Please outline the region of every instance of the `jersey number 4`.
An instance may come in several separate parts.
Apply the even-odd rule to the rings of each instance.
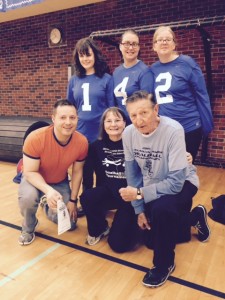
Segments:
[[[126,88],[129,78],[130,77],[125,77],[122,82],[115,87],[114,92],[115,96],[118,97],[123,97],[122,101],[122,105],[126,105],[125,104],[127,97]]]
[[[156,82],[160,82],[165,80],[165,83],[157,86],[155,90],[156,99],[158,104],[162,104],[169,103],[173,102],[173,96],[169,94],[163,97],[160,96],[160,92],[167,92],[170,89],[172,80],[172,75],[168,72],[164,73],[160,73],[156,78]],[[163,93],[165,94],[167,93]]]

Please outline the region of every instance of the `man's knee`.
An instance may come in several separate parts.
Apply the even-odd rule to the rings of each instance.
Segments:
[[[34,192],[30,191],[28,191],[24,193],[20,193],[19,196],[18,201],[19,199],[19,206],[21,207],[32,208],[36,206],[38,206],[38,200],[39,202],[38,195],[38,194]]]
[[[28,182],[27,182],[25,178],[22,178],[22,180],[19,187],[18,197],[20,206],[24,206],[28,208],[31,208],[38,205],[39,197],[39,191],[32,185]]]

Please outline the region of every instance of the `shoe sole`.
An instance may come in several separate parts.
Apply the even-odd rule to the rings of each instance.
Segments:
[[[200,240],[200,242],[204,242],[203,243],[208,241],[210,237],[211,233],[207,220],[207,212],[205,207],[201,205],[198,205],[198,207],[203,209],[204,214],[204,218],[206,226],[209,232],[209,233],[208,237],[204,240]]]
[[[147,287],[154,288],[160,287],[161,286],[168,280],[169,276],[173,273],[175,269],[175,265],[173,265],[173,267],[164,280],[164,281],[157,285],[155,285],[147,284],[142,281],[142,284]]]
[[[37,218],[37,222],[34,229],[33,236],[32,240],[28,242],[19,242],[18,240],[19,245],[21,245],[22,246],[31,244],[34,240],[35,238],[35,233],[34,233],[37,228],[38,228],[39,224],[39,222]]]
[[[108,235],[110,231],[110,228],[108,228],[107,231],[106,231],[100,235],[98,240],[97,240],[93,243],[92,244],[88,243],[87,239],[86,241],[86,245],[87,244],[90,246],[96,245],[100,240]]]

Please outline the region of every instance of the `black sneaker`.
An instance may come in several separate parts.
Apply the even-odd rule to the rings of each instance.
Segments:
[[[199,205],[193,209],[192,212],[192,213],[196,214],[197,222],[194,226],[197,229],[198,233],[198,240],[202,242],[205,242],[209,240],[210,234],[210,229],[207,220],[207,212],[204,206],[203,205]]]
[[[76,229],[77,227],[77,220],[71,220],[71,228],[67,231],[72,231]]]
[[[81,206],[77,208],[77,218],[81,218],[81,217],[85,216],[85,213],[82,207],[83,206]]]
[[[158,269],[158,268],[154,266],[153,268],[148,271],[144,277],[142,282],[145,286],[154,288],[163,285],[167,280],[170,275],[175,269],[175,264],[172,264],[167,270],[163,272]]]

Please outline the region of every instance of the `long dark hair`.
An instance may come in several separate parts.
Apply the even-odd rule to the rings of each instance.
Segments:
[[[125,123],[126,125],[126,116],[125,114],[120,108],[116,107],[108,107],[104,112],[101,118],[99,129],[99,135],[98,139],[101,140],[109,139],[109,137],[105,130],[104,126],[104,122],[108,113],[111,112],[115,115],[115,116],[120,117],[122,116],[123,120]]]
[[[73,57],[75,68],[75,72],[78,77],[82,77],[86,75],[86,71],[81,64],[79,58],[79,54],[82,54],[89,55],[89,48],[91,48],[94,54],[95,60],[94,68],[95,70],[95,74],[99,77],[101,78],[105,73],[109,73],[109,68],[100,50],[94,41],[90,38],[82,38],[76,43],[75,48],[73,52]]]

